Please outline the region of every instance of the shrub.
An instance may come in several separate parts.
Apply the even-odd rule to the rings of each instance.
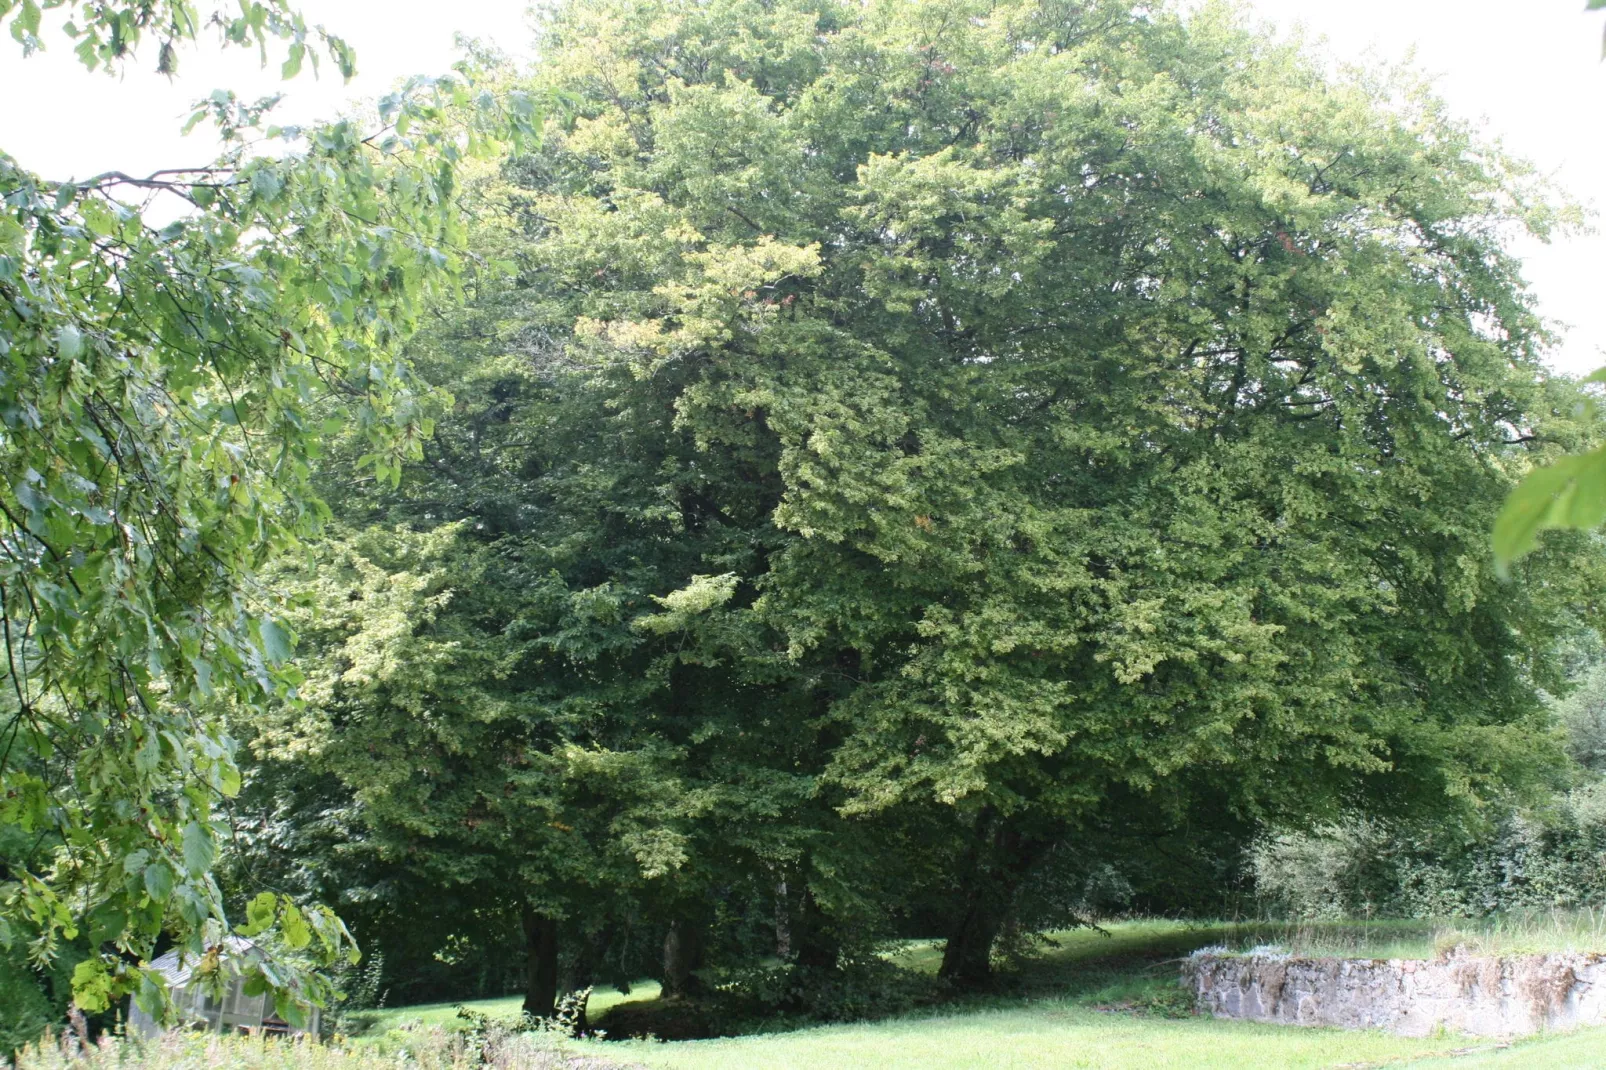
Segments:
[[[938,988],[932,979],[869,954],[844,958],[836,969],[819,969],[795,963],[754,967],[729,973],[715,1001],[734,1019],[768,1019],[778,1014],[810,1021],[854,1021],[892,1016],[936,997]]]
[[[48,1027],[60,1020],[60,1016],[35,973],[18,955],[0,952],[0,1058],[5,1058],[24,1045],[38,1039]]]
[[[1248,852],[1260,905],[1276,915],[1313,919],[1365,916],[1430,917],[1473,916],[1540,909],[1606,906],[1606,783],[1593,783],[1561,796],[1547,812],[1509,811],[1480,836],[1468,837],[1456,830],[1423,830],[1358,819],[1307,832],[1263,836]]]

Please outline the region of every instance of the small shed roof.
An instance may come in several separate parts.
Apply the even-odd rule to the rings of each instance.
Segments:
[[[198,960],[194,955],[182,953],[181,949],[173,949],[151,961],[150,968],[161,975],[170,987],[175,989],[186,985]],[[224,938],[222,946],[222,957],[225,961],[232,957],[248,955],[254,948],[252,942],[241,937],[231,935]]]

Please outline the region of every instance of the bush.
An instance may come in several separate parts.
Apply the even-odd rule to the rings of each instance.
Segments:
[[[26,1044],[38,1040],[47,1028],[61,1020],[61,1015],[50,999],[34,970],[16,954],[0,953],[0,1059],[6,1058]]]
[[[1410,917],[1475,916],[1540,909],[1606,906],[1606,781],[1572,790],[1545,812],[1510,811],[1481,836],[1469,837],[1442,830],[1423,830],[1358,819],[1307,832],[1265,836],[1250,849],[1249,861],[1261,905],[1272,914],[1309,919],[1379,916]]]
[[[1574,690],[1555,704],[1558,719],[1566,729],[1570,754],[1580,765],[1597,773],[1606,771],[1606,663],[1595,663],[1576,677]]]
[[[729,1014],[738,1019],[768,1019],[778,1015],[823,1022],[864,1020],[896,1015],[937,997],[937,987],[931,977],[898,967],[875,955],[845,958],[835,970],[813,968],[792,963],[734,971],[720,988],[719,1000]]]
[[[323,1022],[326,1035],[360,1036],[379,1021],[378,1009],[384,1006],[387,993],[382,987],[385,967],[383,953],[376,953],[355,964],[346,963],[337,969],[334,978],[338,995],[331,1013],[324,1016]]]
[[[1397,905],[1401,897],[1402,869],[1399,856],[1402,844],[1385,826],[1372,820],[1358,819],[1307,832],[1284,833],[1264,837],[1250,848],[1250,864],[1259,898],[1272,913],[1304,919],[1334,919],[1375,915]]]

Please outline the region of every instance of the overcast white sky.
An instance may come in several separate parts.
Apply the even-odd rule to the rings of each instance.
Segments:
[[[331,114],[350,96],[375,97],[410,73],[441,73],[452,63],[454,30],[485,39],[516,55],[527,51],[526,0],[301,0],[305,15],[350,39],[359,53],[359,75],[349,86],[327,71],[317,83],[306,75],[282,85],[274,68],[261,72],[251,54],[207,48],[183,54],[180,76],[172,82],[148,72],[155,58],[109,84],[76,66],[65,38],[46,34],[48,52],[23,60],[11,41],[0,41],[0,145],[25,165],[52,178],[79,177],[114,168],[133,173],[206,162],[213,150],[200,129],[186,140],[177,132],[190,103],[220,85],[250,97],[285,90],[284,122]],[[1286,30],[1301,22],[1339,58],[1404,58],[1414,47],[1417,64],[1438,77],[1439,90],[1458,114],[1480,123],[1512,151],[1537,163],[1585,203],[1606,211],[1606,64],[1601,63],[1601,16],[1583,14],[1583,0],[1248,0],[1256,14]],[[1552,364],[1579,374],[1606,363],[1606,236],[1584,236],[1520,249],[1545,315],[1571,326]]]

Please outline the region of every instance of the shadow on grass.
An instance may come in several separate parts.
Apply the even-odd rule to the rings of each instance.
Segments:
[[[1064,1001],[1111,1013],[1172,1018],[1192,1015],[1192,1002],[1178,981],[1183,958],[1206,946],[1245,951],[1261,946],[1277,946],[1297,955],[1353,957],[1433,957],[1445,931],[1444,924],[1418,920],[1386,920],[1311,922],[1139,920],[1047,934],[1030,945],[1032,952],[1002,964],[986,989],[954,990],[936,979],[943,944],[935,940],[906,941],[883,956],[908,990],[906,998],[857,1004],[850,1013],[797,994],[785,1001],[742,996],[739,985],[723,987],[700,999],[631,1001],[593,1018],[593,1025],[614,1038],[694,1039],[785,1031],[835,1021],[861,1021],[1014,1007],[1041,999]]]
[[[1192,1003],[1178,982],[1181,959],[1193,950],[1222,942],[1227,928],[1160,922],[1121,924],[1105,929],[1077,930],[1041,938],[1034,954],[1003,964],[985,989],[956,990],[935,978],[942,946],[936,941],[910,941],[887,954],[881,982],[903,989],[903,998],[861,1002],[872,1009],[842,1014],[841,1005],[827,995],[828,1006],[812,1005],[804,993],[785,1002],[768,1002],[745,995],[738,986],[718,989],[701,998],[625,1002],[592,1019],[592,1025],[613,1039],[652,1037],[662,1040],[686,1040],[788,1031],[834,1021],[870,1021],[1017,1006],[1040,998],[1074,1002],[1114,1013],[1180,1018],[1192,1014]],[[873,975],[864,984],[878,983]]]

